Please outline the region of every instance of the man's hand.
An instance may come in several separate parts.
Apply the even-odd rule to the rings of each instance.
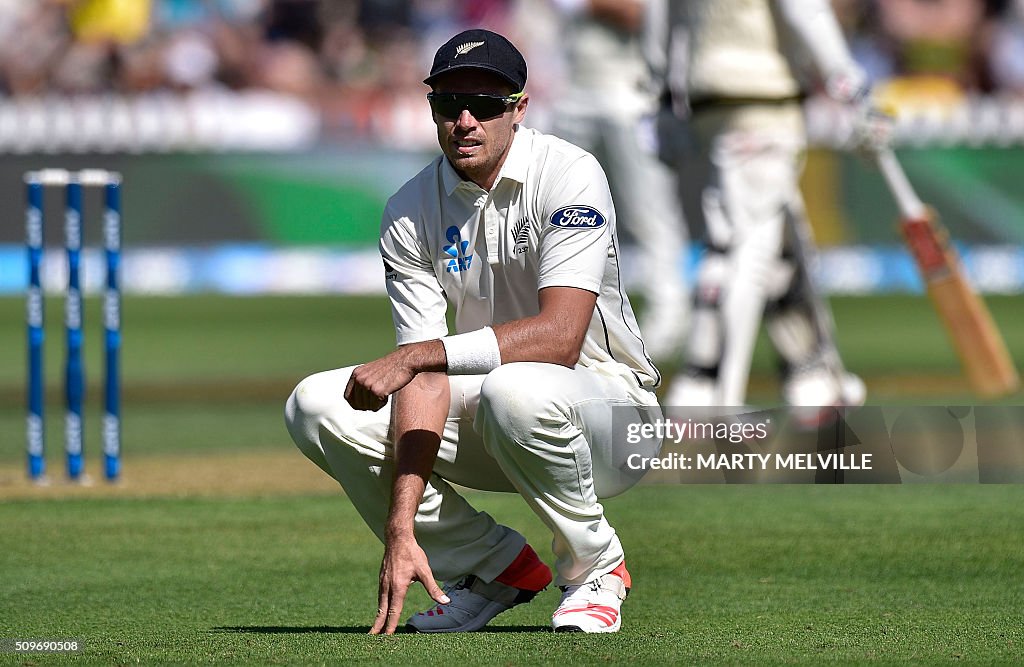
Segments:
[[[388,538],[380,571],[378,613],[369,634],[393,634],[399,622],[406,595],[411,584],[416,581],[421,582],[430,596],[440,604],[446,604],[451,601],[434,580],[427,558],[412,535]]]
[[[358,367],[354,369],[344,393],[345,400],[356,410],[377,411],[385,405],[389,396],[408,385],[418,373],[426,371],[444,371],[446,367],[446,360],[443,346],[439,340],[434,340],[402,346],[381,358]]]
[[[895,128],[895,119],[892,114],[878,106],[873,99],[866,75],[858,69],[839,72],[828,78],[825,88],[829,97],[847,106],[852,114],[852,130],[850,139],[851,147],[858,152],[871,156],[889,147]]]
[[[405,359],[406,355],[402,347],[386,356],[358,367],[353,370],[344,394],[345,399],[354,409],[376,411],[383,407],[391,394],[407,385],[415,375]]]

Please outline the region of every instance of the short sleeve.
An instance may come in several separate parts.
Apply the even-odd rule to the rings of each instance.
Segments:
[[[596,159],[588,154],[584,154],[562,169],[553,172],[541,203],[541,227],[539,242],[538,288],[557,286],[582,288],[599,295],[614,232],[615,213],[606,176]]]
[[[391,303],[397,344],[401,345],[444,337],[448,332],[445,316],[447,305],[443,290],[435,275],[432,262],[421,239],[417,238],[414,222],[405,216],[395,216],[389,206],[384,213],[381,225],[380,250],[384,266],[386,287]]]

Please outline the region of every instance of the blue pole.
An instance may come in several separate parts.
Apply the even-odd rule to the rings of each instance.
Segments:
[[[103,425],[103,448],[105,464],[105,475],[108,481],[117,481],[120,472],[121,426],[120,385],[121,312],[121,296],[119,274],[121,250],[121,217],[120,180],[114,175],[105,187],[104,242],[106,265],[106,288],[104,296],[105,359],[106,363],[105,394],[105,411]]]
[[[80,261],[82,241],[82,186],[75,176],[66,184],[65,241],[68,264],[68,290],[65,302],[65,330],[67,347],[66,360],[66,385],[65,448],[66,452],[68,477],[72,480],[79,480],[83,471],[83,421],[84,373],[82,357],[82,334],[83,307],[80,277]]]
[[[43,368],[44,319],[44,298],[41,282],[41,271],[43,248],[43,184],[33,175],[27,175],[26,180],[26,243],[29,271],[26,299],[26,311],[28,350],[27,413],[26,436],[28,476],[37,482],[45,475],[44,438],[44,402],[45,384]]]

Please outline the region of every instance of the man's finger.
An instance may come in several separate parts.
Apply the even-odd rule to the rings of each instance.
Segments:
[[[389,591],[386,583],[382,580],[379,590],[379,597],[377,614],[374,622],[368,634],[379,634],[384,627],[388,617],[388,603]]]
[[[367,389],[363,400],[364,410],[375,411],[379,410],[387,403],[387,397],[382,398],[371,390]]]
[[[387,619],[386,610],[379,610],[374,622],[368,634],[375,635],[380,634]]]
[[[388,601],[387,618],[387,623],[385,627],[385,634],[393,634],[395,631],[400,620],[405,598],[409,587],[407,586],[397,586],[390,589],[390,597]]]
[[[368,411],[376,411],[381,409],[387,403],[387,397],[382,398],[368,388],[357,385],[352,392],[352,396],[348,402],[354,409]]]
[[[354,409],[361,410],[367,410],[369,407],[369,403],[367,397],[367,390],[358,383],[353,389],[350,404]]]
[[[346,401],[351,401],[353,390],[354,383],[354,379],[351,375],[346,385],[343,395]]]
[[[446,604],[450,603],[450,599],[439,586],[433,578],[431,573],[428,570],[424,577],[422,574],[419,578],[424,587],[432,599],[441,604]]]

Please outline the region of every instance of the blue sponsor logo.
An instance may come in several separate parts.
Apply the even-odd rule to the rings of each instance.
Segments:
[[[446,238],[450,243],[442,248],[446,258],[446,272],[451,272],[456,273],[468,270],[472,264],[473,255],[468,253],[469,242],[461,239],[460,229],[456,226],[450,226],[446,231]]]
[[[551,226],[569,229],[596,229],[604,226],[606,221],[603,215],[594,208],[586,206],[568,206],[557,210],[553,214],[550,221]]]

